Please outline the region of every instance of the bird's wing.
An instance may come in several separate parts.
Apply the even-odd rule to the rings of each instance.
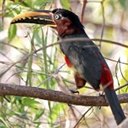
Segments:
[[[78,73],[79,71],[79,74],[83,74],[82,75],[87,82],[91,84],[94,88],[95,89],[99,89],[100,80],[102,71],[102,63],[101,61],[105,62],[104,61],[104,59],[101,54],[98,48],[91,42],[85,43],[87,42],[71,42],[73,43],[68,43],[68,46],[66,43],[66,48],[63,47],[63,51],[66,56],[68,56],[69,59],[74,66]]]

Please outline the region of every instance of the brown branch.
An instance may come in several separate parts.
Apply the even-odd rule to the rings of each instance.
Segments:
[[[52,101],[71,104],[77,105],[88,106],[106,106],[108,105],[104,97],[102,96],[86,96],[70,94],[66,94],[62,92],[58,91],[51,90],[38,88],[36,87],[32,87],[16,85],[0,83],[0,96],[10,96],[8,95],[18,96],[29,97],[42,99]],[[123,94],[118,96],[120,102],[123,103],[127,103],[128,101],[128,94]]]

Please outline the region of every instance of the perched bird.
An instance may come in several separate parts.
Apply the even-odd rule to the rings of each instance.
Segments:
[[[107,99],[117,124],[119,124],[126,118],[123,111],[121,107],[113,86],[113,80],[111,72],[104,58],[100,52],[97,46],[92,42],[87,35],[84,30],[84,26],[81,23],[77,15],[70,11],[65,9],[54,9],[53,11],[45,10],[41,10],[37,11],[27,12],[23,14],[20,14],[13,19],[11,23],[13,24],[16,23],[33,23],[46,25],[50,26],[55,29],[58,33],[58,35],[61,40],[60,47],[65,56],[65,60],[67,65],[70,67],[74,68],[74,76],[77,88],[81,88],[85,86],[86,82],[88,82],[94,89],[98,91],[100,88],[99,84],[101,84],[104,90]]]

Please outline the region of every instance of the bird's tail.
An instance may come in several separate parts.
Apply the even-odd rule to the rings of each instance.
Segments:
[[[114,90],[110,88],[105,88],[104,92],[105,92],[106,97],[108,101],[113,114],[117,124],[119,125],[122,121],[126,118],[120,104],[117,96]]]

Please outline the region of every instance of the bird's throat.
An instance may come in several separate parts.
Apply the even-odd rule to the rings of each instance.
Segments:
[[[75,30],[74,29],[69,27],[70,26],[62,26],[57,28],[58,35],[62,38],[66,36],[66,35],[70,35],[74,33]]]

